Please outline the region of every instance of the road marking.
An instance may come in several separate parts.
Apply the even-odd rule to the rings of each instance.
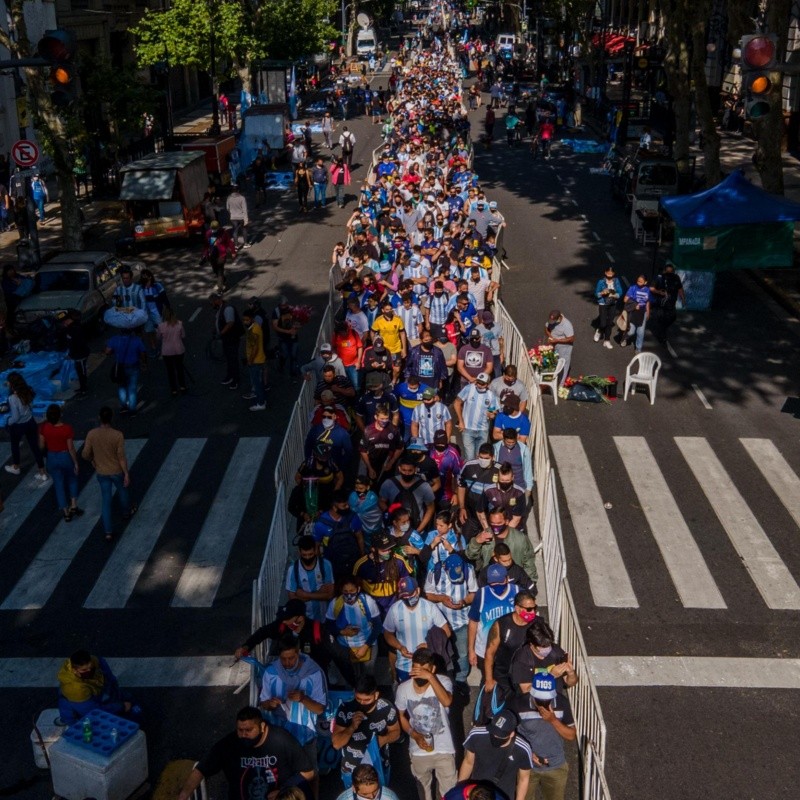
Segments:
[[[251,666],[240,661],[235,664],[232,654],[204,656],[120,658],[106,657],[122,687],[175,687],[238,686],[249,679]],[[64,657],[49,658],[0,658],[0,689],[34,688],[51,688],[56,674],[65,661]]]
[[[681,513],[664,477],[644,437],[624,436],[614,436],[614,440],[648,523],[684,607],[691,608],[727,608],[726,604]]]
[[[566,194],[571,194],[570,189],[565,187],[563,190]]]
[[[800,689],[800,659],[780,658],[689,657],[685,656],[594,656],[589,659],[591,672],[596,685],[604,687],[677,686],[693,688],[713,687],[739,689]]]
[[[573,198],[572,200],[571,198],[571,202],[574,206],[579,207],[579,203]]]
[[[706,440],[699,437],[676,437],[675,441],[692,471],[768,607],[774,609],[800,609],[800,589],[764,531]]]
[[[172,607],[208,607],[212,605],[221,581],[223,570],[246,509],[247,503],[269,443],[269,437],[241,439],[237,446],[182,574],[171,603]]]
[[[677,354],[672,345],[668,340],[666,343],[666,348],[670,354],[673,358],[677,358]]]
[[[600,237],[595,231],[591,231],[592,235],[596,241],[600,241]]]
[[[198,317],[202,310],[202,306],[200,307],[199,307],[193,312],[188,321],[192,322]]]
[[[791,468],[789,464],[771,440],[751,438],[740,438],[740,441],[760,471],[798,526],[800,526],[800,480]]]
[[[704,407],[704,408],[708,410],[712,410],[712,407],[702,391],[697,384],[692,384],[692,387],[695,393]]]
[[[127,603],[161,533],[205,444],[206,439],[177,439],[140,505],[140,509],[127,527],[84,604],[84,608],[124,608]]]
[[[634,608],[639,606],[606,511],[580,438],[576,436],[550,436],[550,443],[558,463],[558,473],[564,490],[585,567],[587,571],[593,598],[596,605],[606,607]]]
[[[96,478],[92,477],[79,496],[79,505],[85,513],[68,524],[62,520],[55,529],[1,606],[1,610],[41,609],[52,594],[71,563],[94,529],[101,517],[101,492]],[[133,465],[146,443],[146,439],[136,439],[125,442],[125,449],[129,466]]]
[[[606,255],[609,260],[612,264],[615,263],[615,259],[614,258],[610,253],[606,252]]]
[[[34,475],[39,471],[35,465],[26,474],[9,496],[5,498],[4,510],[0,519],[0,553],[16,534],[29,516],[43,498],[48,495],[52,483],[48,482],[43,486],[34,480]],[[74,441],[76,451],[80,448],[82,441]],[[49,502],[54,502],[52,497]]]
[[[585,214],[581,214],[579,215],[582,220],[583,221],[587,223],[588,223],[588,219]]]

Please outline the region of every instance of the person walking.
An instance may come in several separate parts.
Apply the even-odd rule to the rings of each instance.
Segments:
[[[323,116],[321,126],[325,145],[329,149],[333,149],[333,143],[332,136],[335,129],[335,126],[333,118],[330,112],[327,110]]]
[[[101,513],[105,534],[105,541],[113,541],[112,504],[113,490],[116,489],[122,508],[123,516],[127,521],[138,511],[138,506],[131,502],[129,490],[130,478],[125,448],[124,436],[122,432],[112,427],[113,410],[105,405],[99,412],[99,426],[89,431],[86,437],[82,451],[82,457],[94,465],[102,499],[102,509]]]
[[[264,373],[266,366],[266,358],[263,340],[263,330],[256,320],[253,311],[245,310],[242,314],[242,321],[245,331],[245,354],[251,385],[251,390],[248,394],[244,395],[244,399],[256,401],[249,407],[249,411],[262,411],[266,409]]]
[[[238,389],[240,377],[239,362],[239,350],[240,340],[244,333],[244,327],[240,317],[233,305],[224,301],[220,293],[213,293],[210,298],[212,305],[216,312],[215,318],[214,337],[221,339],[224,358],[226,363],[226,372],[221,384],[232,390]]]
[[[157,329],[157,335],[161,342],[161,354],[165,364],[172,397],[177,396],[179,392],[187,392],[184,367],[185,343],[184,345],[185,333],[183,323],[176,316],[171,307],[166,307],[163,312],[162,319]]]
[[[636,354],[642,352],[646,327],[650,316],[651,304],[653,296],[647,282],[646,276],[639,275],[635,284],[631,285],[625,294],[624,305],[628,318],[628,327],[620,343],[622,347],[632,342],[634,343]]]
[[[314,208],[324,208],[326,204],[327,187],[329,179],[328,173],[324,166],[323,158],[317,158],[311,172],[311,179],[314,191]]]
[[[453,406],[458,428],[462,435],[464,456],[467,461],[474,459],[480,445],[488,441],[492,422],[500,407],[499,399],[488,387],[491,379],[487,373],[481,372],[476,378],[474,383],[466,385],[459,393],[454,402]]]
[[[37,208],[39,224],[46,225],[45,212],[45,203],[49,201],[49,194],[46,185],[37,172],[31,180],[31,195]]]
[[[84,511],[77,506],[79,465],[74,445],[74,430],[72,426],[63,422],[61,406],[52,403],[46,410],[46,421],[42,424],[39,434],[39,448],[46,453],[47,468],[52,479],[58,505],[62,511],[65,522],[69,523],[74,517],[83,515]]]
[[[123,330],[109,339],[105,351],[106,355],[113,355],[116,362],[114,374],[118,387],[118,395],[120,403],[120,414],[136,415],[140,371],[140,365],[144,363],[146,353],[144,344],[138,336],[131,330]]]
[[[201,263],[209,263],[215,276],[217,291],[224,292],[226,288],[225,265],[229,256],[236,257],[236,248],[228,228],[222,228],[217,220],[213,220],[205,234],[206,244]]]
[[[146,311],[148,316],[144,329],[147,336],[150,350],[148,356],[157,357],[158,353],[156,329],[161,322],[163,311],[169,304],[165,287],[155,279],[153,272],[145,268],[141,273],[140,283],[144,294],[146,305]]]
[[[345,199],[345,187],[349,185],[351,180],[349,166],[341,156],[336,158],[330,168],[331,180],[335,188],[336,196],[336,201],[339,208],[343,208]]]
[[[352,161],[356,137],[348,128],[348,126],[344,125],[342,131],[343,131],[339,139],[339,144],[341,148],[342,157],[349,171],[352,167]]]
[[[598,280],[595,289],[595,295],[599,308],[599,315],[598,324],[594,336],[594,341],[599,342],[602,337],[604,347],[612,350],[611,334],[616,316],[617,302],[622,295],[622,287],[613,267],[609,266],[604,270],[604,277]]]
[[[35,393],[19,372],[10,372],[7,378],[9,393],[8,398],[9,414],[7,423],[11,448],[12,463],[5,466],[5,471],[16,476],[21,474],[20,462],[21,464],[20,443],[25,436],[38,468],[38,473],[33,477],[42,486],[48,479],[43,456],[39,446],[37,431],[37,425],[33,415],[32,406]]]
[[[297,165],[294,178],[294,183],[296,188],[299,208],[301,213],[308,213],[307,201],[309,192],[312,187],[311,173],[304,161]]]
[[[246,229],[249,222],[249,217],[246,199],[239,191],[238,185],[234,184],[231,187],[231,192],[226,202],[226,207],[229,214],[231,224],[233,229],[232,233],[232,237],[235,247],[239,246],[240,234],[242,239],[242,248],[249,248]]]

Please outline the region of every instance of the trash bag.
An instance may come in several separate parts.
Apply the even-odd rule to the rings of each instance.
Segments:
[[[594,387],[581,383],[575,383],[569,390],[568,400],[574,400],[595,403],[602,403],[603,399],[600,393]]]
[[[68,390],[73,379],[77,380],[77,374],[74,361],[68,358],[66,358],[63,362],[61,367],[59,379],[62,392]]]

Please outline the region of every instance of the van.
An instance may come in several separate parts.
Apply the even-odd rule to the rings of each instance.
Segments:
[[[650,151],[638,151],[628,155],[616,164],[612,174],[612,195],[622,200],[628,208],[634,197],[639,201],[656,201],[662,196],[679,194],[679,176],[676,161],[662,154]]]
[[[496,50],[512,50],[517,42],[517,38],[515,34],[511,33],[501,33],[497,35],[495,45]]]
[[[377,53],[377,40],[374,28],[360,29],[357,34],[356,45],[356,55],[363,58],[366,58]]]

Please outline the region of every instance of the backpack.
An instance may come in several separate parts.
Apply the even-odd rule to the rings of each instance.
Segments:
[[[425,481],[421,478],[417,477],[414,482],[410,487],[406,487],[401,484],[397,477],[393,477],[388,480],[398,489],[398,494],[392,502],[392,505],[398,502],[401,506],[409,511],[411,527],[416,529],[422,517],[422,510],[413,492]]]
[[[354,515],[350,513],[343,516],[342,520],[336,523],[329,517],[326,523],[331,525],[327,543],[324,548],[323,556],[332,564],[334,577],[337,581],[342,577],[352,575],[355,564],[361,557],[361,552],[355,532],[351,529],[350,524]]]
[[[352,152],[353,148],[352,134],[348,133],[343,135],[342,152],[347,153]]]
[[[230,304],[225,304],[222,310],[222,313],[219,318],[224,326],[224,307],[230,307],[233,309],[234,317],[233,326],[229,332],[225,334],[225,338],[240,338],[244,335],[245,331],[242,321],[236,308]]]

